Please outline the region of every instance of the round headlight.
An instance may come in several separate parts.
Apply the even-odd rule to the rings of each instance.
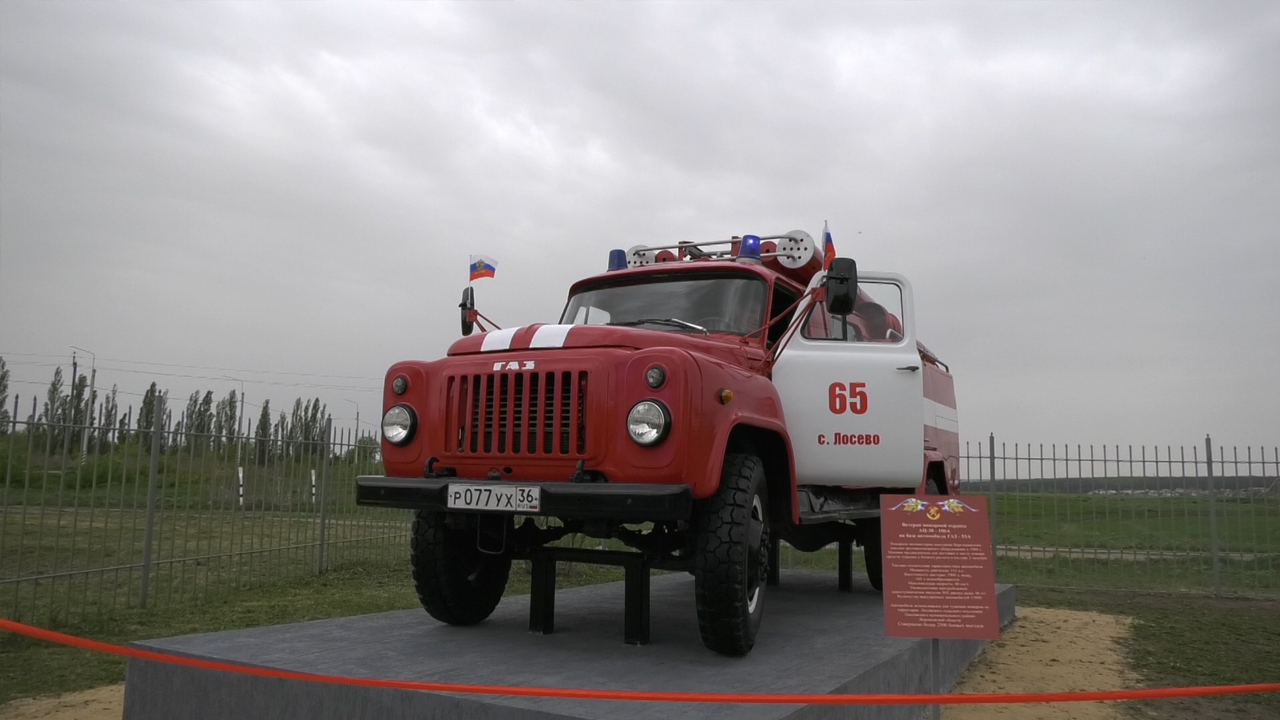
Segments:
[[[665,383],[666,377],[665,371],[661,366],[655,365],[648,369],[645,376],[647,385],[653,389],[658,389]]]
[[[633,441],[643,446],[652,446],[661,442],[667,435],[670,425],[670,416],[667,410],[661,403],[651,400],[645,400],[636,404],[629,413],[627,419],[627,431]]]
[[[392,385],[392,389],[395,395],[399,396],[404,395],[408,388],[408,379],[403,375],[399,375],[393,379]]]
[[[393,445],[402,445],[412,440],[416,427],[416,416],[412,409],[405,405],[396,405],[387,411],[382,420],[382,429],[383,437]]]

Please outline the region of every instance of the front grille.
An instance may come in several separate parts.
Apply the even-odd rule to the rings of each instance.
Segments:
[[[532,372],[512,371],[448,376],[447,381],[448,437],[455,439],[451,450],[462,455],[523,455],[582,456],[586,454],[587,402],[588,375],[586,371]]]

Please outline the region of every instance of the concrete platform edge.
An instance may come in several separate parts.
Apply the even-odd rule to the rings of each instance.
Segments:
[[[281,680],[232,674],[132,659],[128,661],[124,715],[125,720],[180,718],[268,717],[277,718],[465,718],[479,720],[551,720],[557,718],[613,717],[620,703],[576,701],[539,708],[514,706],[488,697],[380,689]],[[653,717],[682,718],[705,718],[743,715],[808,720],[851,718],[917,720],[926,709],[922,706],[731,706],[643,703],[653,709]],[[907,646],[882,658],[829,692],[838,693],[929,693],[929,639],[903,641]],[[942,675],[946,687],[951,687],[987,643],[980,641],[941,641]],[[1005,627],[1015,619],[1016,587],[1000,586],[998,590],[1001,624]]]

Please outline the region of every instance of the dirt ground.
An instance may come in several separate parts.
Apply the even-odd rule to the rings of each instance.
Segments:
[[[122,717],[123,695],[123,684],[56,696],[13,701],[0,707],[0,720],[33,720],[37,718],[48,720],[118,720]]]
[[[953,691],[959,693],[1058,692],[1122,689],[1136,687],[1136,680],[1124,661],[1120,643],[1130,632],[1130,618],[1099,613],[1043,608],[1019,608],[1017,621],[971,665]],[[1080,720],[1119,720],[1125,716],[1115,703],[1061,703],[1057,704],[951,706],[944,708],[943,717],[947,720],[975,720],[981,718],[1017,718],[1035,720],[1075,719]]]
[[[1119,642],[1129,632],[1128,619],[1096,613],[1040,608],[1019,608],[1019,621],[1005,631],[1002,639],[988,647],[965,674],[955,691],[965,693],[1066,691],[1119,689],[1134,686],[1134,680],[1124,664]],[[0,707],[0,720],[117,720],[122,716],[123,684],[58,696],[16,701]],[[1036,720],[1071,718],[1082,720],[1119,720],[1123,717],[1118,707],[1101,703],[1076,703],[1053,705],[992,706],[953,706],[944,708],[943,717],[949,720],[1008,717]]]

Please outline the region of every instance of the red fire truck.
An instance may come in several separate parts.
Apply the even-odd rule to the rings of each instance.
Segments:
[[[871,586],[881,589],[879,495],[886,493],[954,494],[959,473],[958,429],[953,380],[947,366],[917,340],[911,286],[899,274],[858,272],[852,259],[834,258],[825,270],[819,247],[808,233],[796,231],[774,236],[746,235],[715,243],[685,243],[611,251],[608,271],[573,284],[559,322],[471,333],[471,323],[483,321],[464,292],[462,337],[440,360],[397,362],[385,375],[382,453],[386,475],[357,478],[357,500],[364,505],[414,509],[411,559],[416,590],[428,614],[445,623],[467,626],[488,618],[504,593],[512,560],[529,556],[571,533],[621,541],[654,568],[689,571],[694,577],[697,612],[704,645],[720,653],[739,656],[751,650],[760,626],[767,585],[776,580],[778,542],[810,553],[834,543],[862,546]]]

